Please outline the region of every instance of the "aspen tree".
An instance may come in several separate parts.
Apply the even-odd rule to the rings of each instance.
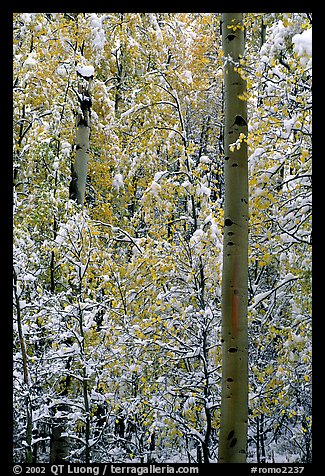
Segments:
[[[76,134],[76,148],[75,161],[72,167],[72,178],[70,184],[69,195],[71,199],[75,200],[79,205],[83,206],[85,194],[89,155],[90,139],[90,118],[92,101],[90,95],[90,87],[93,76],[93,66],[84,67],[80,65],[77,69],[77,73],[79,77],[78,92],[78,98],[80,106],[80,110],[77,115]]]
[[[248,175],[247,144],[245,140],[247,136],[247,104],[242,98],[246,90],[246,82],[243,78],[239,66],[244,54],[244,30],[242,13],[223,13],[222,18],[222,36],[225,61],[224,72],[224,141],[225,161],[224,165],[225,185],[223,259],[222,284],[222,379],[221,412],[219,447],[219,463],[241,463],[246,461],[248,405],[248,371],[247,298],[248,252]]]
[[[25,387],[29,389],[29,377],[27,360],[28,356],[24,337],[22,328],[21,319],[21,309],[19,297],[17,293],[17,275],[15,269],[13,269],[14,287],[14,293],[16,308],[17,321],[17,325],[18,333],[23,365],[23,380]],[[26,396],[26,459],[27,463],[33,463],[32,442],[32,408],[29,396]]]
[[[305,34],[310,35],[307,14],[243,13],[246,30],[245,61],[229,49],[236,45],[243,26],[235,20],[225,31],[229,48],[222,52],[219,30],[221,14],[175,13],[95,13],[35,14],[14,14],[14,318],[14,397],[13,456],[16,463],[158,462],[171,461],[194,464],[216,462],[220,424],[221,374],[221,338],[228,339],[224,352],[224,382],[220,444],[220,462],[245,461],[246,364],[235,359],[245,359],[243,280],[245,254],[240,251],[246,224],[241,217],[246,211],[243,174],[246,133],[244,103],[235,99],[248,97],[250,205],[249,329],[250,413],[248,429],[247,462],[311,461],[310,233],[311,137],[311,59]],[[225,227],[224,318],[233,319],[221,334],[221,294],[222,236]],[[228,149],[224,155],[223,61],[225,56],[229,82],[226,111]],[[87,178],[95,200],[83,197]],[[75,168],[67,202],[71,162]],[[249,95],[240,81],[244,67]],[[225,216],[223,209],[225,184],[227,194]],[[226,185],[222,172],[226,155]],[[91,205],[82,211],[84,200]],[[91,85],[93,68],[97,73]]]

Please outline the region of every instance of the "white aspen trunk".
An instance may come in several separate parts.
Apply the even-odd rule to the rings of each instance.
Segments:
[[[74,200],[83,207],[85,195],[89,156],[90,140],[90,121],[91,99],[89,93],[89,87],[88,83],[86,89],[84,86],[80,88],[80,101],[81,113],[78,113],[77,119],[76,136],[76,149],[75,160],[72,169],[72,178],[70,183],[69,198]]]
[[[238,140],[243,133],[247,138],[248,129],[247,122],[247,102],[239,97],[246,92],[246,82],[235,68],[244,54],[244,30],[242,13],[222,13],[222,34],[224,55],[226,60],[224,70],[224,140],[225,160],[224,165],[225,185],[223,261],[222,282],[222,379],[221,412],[219,443],[219,463],[246,463],[248,406],[248,349],[247,316],[248,246],[248,162],[246,141],[242,141],[239,148],[229,146]]]

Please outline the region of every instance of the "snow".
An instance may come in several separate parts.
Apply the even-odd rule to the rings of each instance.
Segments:
[[[71,152],[71,144],[67,141],[63,140],[61,144],[61,152],[62,156],[67,157],[69,157]]]
[[[77,65],[76,70],[80,75],[86,78],[91,78],[89,77],[94,76],[94,67],[91,65]]]
[[[78,343],[74,343],[73,345],[69,347],[65,346],[65,347],[60,349],[57,351],[57,355],[60,357],[64,357],[74,355],[75,353],[79,353]]]
[[[98,54],[98,58],[99,60],[102,55],[102,54],[106,41],[105,32],[103,28],[102,27],[102,18],[98,17],[97,13],[92,13],[90,16],[90,26],[92,29],[93,38],[92,41],[92,45],[99,55]]]
[[[21,19],[27,24],[29,24],[32,20],[32,15],[28,13],[22,13],[21,15]]]
[[[35,59],[36,54],[35,52],[31,52],[28,56],[24,63],[25,65],[29,66],[33,66],[37,64],[37,62],[36,57]]]
[[[187,180],[183,182],[182,182],[181,186],[185,188],[191,185],[191,183]]]
[[[283,125],[286,131],[287,135],[288,136],[282,136],[285,138],[289,137],[293,128],[294,128],[296,122],[296,118],[294,115],[294,117],[290,119],[286,119],[283,121]]]
[[[309,29],[304,31],[301,34],[297,34],[293,36],[292,41],[294,44],[294,52],[298,54],[298,56],[302,57],[306,56],[311,57],[312,55],[312,28]]]
[[[59,74],[61,76],[65,76],[67,75],[67,71],[64,65],[62,64],[61,64],[57,67],[56,71],[58,75]]]
[[[252,155],[251,154],[250,158],[260,157],[265,151],[265,149],[263,148],[256,148],[256,149]]]
[[[157,172],[154,177],[154,181],[157,182],[158,182],[163,175],[169,172],[166,170],[163,171]]]
[[[163,38],[161,30],[157,20],[156,17],[155,13],[148,13],[148,16],[151,24],[155,31],[157,41],[163,41]]]
[[[260,53],[262,57],[276,55],[282,52],[286,47],[286,40],[290,34],[290,28],[285,26],[282,20],[277,21],[279,22],[275,22],[271,28],[270,37],[270,41],[265,43],[261,48]]]
[[[192,428],[191,427],[190,432],[191,434],[196,437],[199,441],[203,442],[204,440],[204,438],[202,436],[196,429]]]
[[[298,276],[296,276],[291,273],[287,273],[285,277],[280,281],[281,285],[285,284],[285,283],[293,280],[298,279]]]
[[[273,290],[265,292],[262,292],[254,296],[253,303],[253,307],[257,306],[259,303],[261,301],[267,297],[271,294],[272,294]]]
[[[195,404],[195,399],[192,395],[191,397],[188,397],[184,404],[184,411],[187,411],[190,407],[190,406]]]
[[[121,118],[123,118],[129,115],[135,111],[138,107],[139,106],[132,106],[132,107],[122,113],[121,114]]]
[[[211,159],[206,155],[202,155],[200,158],[200,162],[203,163],[211,163]]]
[[[112,184],[115,189],[119,192],[120,188],[124,188],[123,174],[117,173],[114,177]]]
[[[259,161],[261,156],[265,153],[265,149],[261,147],[257,147],[254,152],[250,155],[248,159],[250,168],[250,172],[253,173],[256,166]]]
[[[61,226],[60,230],[59,230],[55,239],[55,244],[56,242],[59,246],[60,245],[65,241],[67,234],[67,230],[65,226]]]
[[[211,193],[211,189],[208,187],[202,184],[198,187],[197,192],[199,196],[205,196],[210,197]]]
[[[305,338],[303,336],[295,334],[293,334],[292,337],[295,342],[299,343],[303,343],[305,342]]]
[[[98,17],[96,13],[92,13],[90,17],[90,22],[92,27],[95,28],[101,28],[102,26],[101,21]]]
[[[187,70],[185,70],[182,74],[182,75],[188,84],[191,84],[193,82],[192,73],[191,71]]]
[[[211,232],[211,236],[213,240],[214,240],[220,245],[221,242],[220,235],[219,225],[216,219],[212,217],[211,222],[211,226],[210,228]],[[220,246],[217,247],[220,249]]]
[[[151,188],[152,193],[156,196],[158,196],[159,192],[161,188],[161,186],[155,181],[153,181],[150,188]]]
[[[200,243],[204,236],[204,231],[201,229],[197,229],[193,234],[190,240],[190,242],[191,246],[195,246]]]

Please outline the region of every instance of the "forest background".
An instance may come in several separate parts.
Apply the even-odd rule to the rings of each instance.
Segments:
[[[200,13],[18,13],[14,15],[14,361],[14,459],[18,462],[78,461],[154,462],[216,462],[220,417],[221,345],[221,289],[224,185],[223,180],[223,68],[226,60],[221,49],[220,14]],[[249,225],[249,413],[248,462],[311,462],[311,14],[302,13],[246,13],[246,54],[236,67],[247,82],[249,133],[231,146],[238,149],[245,140],[249,149],[250,220]],[[84,207],[77,205],[71,192],[78,126],[86,89],[90,114],[90,132]]]

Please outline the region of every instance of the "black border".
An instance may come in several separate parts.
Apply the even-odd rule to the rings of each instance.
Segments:
[[[14,2],[8,6],[2,5],[0,38],[1,42],[1,122],[5,127],[6,147],[2,149],[0,180],[0,197],[1,230],[0,263],[3,276],[1,283],[1,321],[0,334],[1,338],[0,351],[1,372],[0,377],[1,406],[0,417],[0,468],[4,475],[12,474],[12,432],[13,414],[12,381],[13,372],[12,363],[12,234],[13,227],[12,210],[12,88],[12,16],[13,12],[50,11],[78,11],[83,10],[120,12],[209,12],[229,7],[228,2],[202,2],[196,3],[178,2],[131,2],[124,1],[99,3],[96,9],[94,4],[82,3],[57,2],[42,4],[35,2]],[[313,329],[313,435],[313,463],[306,465],[303,474],[318,474],[318,465],[323,462],[322,446],[323,440],[324,411],[318,400],[322,398],[325,361],[323,357],[322,326],[325,319],[324,303],[322,301],[325,269],[321,259],[325,253],[321,226],[325,216],[323,192],[325,176],[321,169],[325,161],[322,139],[325,114],[322,100],[325,88],[322,73],[324,43],[321,6],[318,1],[318,9],[310,2],[291,1],[266,4],[255,2],[237,2],[239,7],[247,11],[280,11],[301,12],[307,8],[313,15],[313,125],[313,165],[314,169],[313,202]],[[240,467],[240,474],[249,474],[252,466],[270,467],[291,466],[286,464],[262,465],[246,463]],[[205,474],[206,469],[210,474],[216,464],[200,465],[199,474]],[[230,6],[235,10],[236,5],[233,1]],[[222,473],[222,467],[218,466],[218,472]]]

